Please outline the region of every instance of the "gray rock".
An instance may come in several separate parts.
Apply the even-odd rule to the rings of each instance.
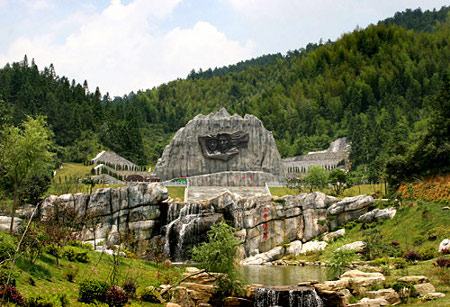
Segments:
[[[359,195],[357,196],[351,197],[347,197],[340,201],[332,205],[328,208],[328,211],[330,215],[336,215],[347,212],[352,211],[354,211],[365,208],[371,205],[374,201],[373,197],[368,195]]]
[[[438,251],[441,253],[449,252],[450,250],[450,241],[449,239],[445,239],[439,244]]]
[[[345,234],[345,229],[343,228],[333,232],[324,234],[322,238],[325,242],[329,243],[336,240],[337,239],[344,236]]]
[[[272,133],[266,130],[260,120],[252,115],[247,115],[243,118],[236,114],[232,116],[224,109],[207,115],[198,115],[187,123],[185,127],[178,130],[171,142],[165,149],[154,170],[158,177],[165,180],[182,176],[189,177],[224,172],[236,172],[247,171],[268,173],[273,175],[280,180],[284,177],[284,168],[277,148]],[[204,157],[199,137],[221,133],[241,132],[248,133],[248,142],[246,146],[236,148],[237,154],[226,161]],[[246,177],[245,182],[252,183],[255,178]],[[198,182],[202,185],[211,185],[207,182]]]
[[[310,241],[308,242],[307,242],[302,245],[301,254],[304,254],[317,252],[325,249],[328,244],[329,243],[327,243],[323,241]]]
[[[343,250],[344,249],[353,251],[357,252],[361,252],[365,249],[366,243],[362,241],[356,241],[351,243],[343,245],[343,246],[337,249],[337,251]]]
[[[302,242],[300,240],[296,240],[296,241],[291,242],[287,248],[286,253],[289,254],[297,256],[298,255],[301,253],[302,246]]]
[[[11,221],[11,217],[9,216],[0,216],[0,230],[5,231],[9,231],[10,229]],[[23,222],[21,218],[15,217],[14,219],[13,232],[18,232],[21,227]]]
[[[395,216],[397,210],[393,207],[390,208],[382,209],[377,208],[360,216],[358,220],[363,223],[370,223],[376,221],[382,220],[391,219]]]

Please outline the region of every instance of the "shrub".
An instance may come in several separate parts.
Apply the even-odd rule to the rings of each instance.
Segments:
[[[16,288],[15,286],[9,285],[7,287],[3,286],[1,287],[0,296],[5,298],[6,302],[10,302],[20,306],[23,306],[25,301],[23,296],[21,296],[19,292]]]
[[[109,306],[120,307],[124,306],[128,301],[129,297],[127,293],[122,289],[120,287],[114,286],[107,292],[106,297],[106,302]]]
[[[137,290],[136,282],[133,280],[129,279],[124,282],[122,286],[123,290],[132,298],[136,296],[136,288]]]
[[[420,255],[422,260],[427,260],[432,259],[438,256],[438,252],[431,246],[430,247],[424,248],[419,252]]]
[[[420,260],[422,259],[420,254],[415,250],[411,250],[404,253],[403,257],[409,261],[413,261]]]
[[[3,236],[0,236],[0,262],[4,261],[8,259],[11,259],[15,251],[16,245],[13,238],[9,236],[5,235],[1,235]]]
[[[70,302],[67,296],[67,294],[63,293],[64,294],[60,294],[43,296],[40,295],[36,297],[32,297],[25,300],[25,304],[23,304],[27,307],[62,307],[69,306]]]
[[[6,284],[9,274],[10,268],[6,266],[2,266],[1,268],[0,266],[0,286],[2,286]],[[16,284],[16,279],[19,277],[17,272],[15,271],[13,271],[10,278],[9,283],[9,285],[15,286]]]
[[[68,268],[65,272],[65,274],[64,274],[66,278],[69,282],[73,282],[77,274],[78,274],[79,268],[75,266],[69,264]]]
[[[392,260],[392,264],[398,269],[405,269],[407,267],[407,263],[406,259],[402,258],[395,258]]]
[[[86,250],[83,250],[79,248],[69,246],[64,249],[63,256],[68,260],[72,262],[78,262],[85,263],[89,262],[89,257]]]
[[[147,287],[141,290],[140,295],[139,295],[142,301],[153,303],[160,303],[160,299],[159,301],[160,295],[159,293],[154,287],[150,286],[151,287]]]
[[[84,280],[80,282],[79,287],[79,301],[86,303],[93,303],[96,301],[105,302],[107,293],[109,288],[108,284],[105,282],[93,279],[94,280]]]
[[[403,282],[395,281],[391,286],[391,288],[395,290],[399,295],[402,301],[406,301],[409,297],[413,297],[417,296],[417,292],[414,287],[413,285]]]
[[[437,267],[444,268],[450,268],[450,259],[446,258],[438,258],[433,265]]]
[[[349,249],[344,248],[339,250],[335,250],[331,255],[328,261],[327,272],[330,278],[335,278],[339,276],[346,271],[346,268],[354,262],[357,258],[356,252]]]

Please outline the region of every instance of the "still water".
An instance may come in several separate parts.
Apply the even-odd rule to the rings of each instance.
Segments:
[[[245,283],[250,284],[261,284],[265,286],[284,286],[295,285],[302,282],[313,280],[317,280],[320,282],[327,280],[326,269],[318,266],[282,266],[260,265],[249,265],[247,266],[241,266],[241,268],[244,278]]]

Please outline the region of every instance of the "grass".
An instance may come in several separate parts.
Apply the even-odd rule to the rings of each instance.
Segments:
[[[444,293],[447,297],[435,301],[425,302],[420,305],[427,306],[450,306],[450,285],[441,283],[436,273],[436,269],[432,264],[439,257],[443,257],[437,253],[439,243],[444,239],[450,237],[450,212],[447,210],[442,211],[442,204],[420,200],[406,202],[398,208],[397,214],[393,219],[380,222],[369,229],[364,229],[363,224],[355,222],[351,222],[346,225],[346,232],[345,236],[329,244],[326,249],[320,252],[312,254],[299,256],[292,260],[321,261],[325,261],[330,258],[333,251],[345,244],[365,239],[364,235],[370,233],[371,229],[379,233],[382,243],[389,244],[393,241],[399,241],[402,251],[416,250],[420,252],[426,249],[430,248],[436,252],[435,257],[431,260],[421,261],[413,265],[409,265],[406,269],[392,270],[391,275],[387,277],[387,283],[393,282],[396,278],[407,275],[424,275],[429,277],[432,284],[436,287],[436,291]],[[420,299],[411,299],[406,306],[411,306],[417,304]],[[384,207],[388,205],[381,202],[377,206]]]
[[[354,186],[348,189],[346,189],[341,197],[349,197],[358,195],[362,194],[366,194],[371,195],[377,193],[381,193],[381,195],[387,195],[384,188],[384,184],[366,184]],[[302,192],[309,193],[309,189],[303,189],[303,191],[299,191],[298,189],[286,187],[268,187],[272,195],[280,197],[286,195],[296,195]],[[324,188],[324,189],[319,190],[328,195],[333,195],[333,190],[329,188]]]
[[[16,284],[17,288],[22,295],[26,297],[34,297],[40,295],[50,295],[58,293],[66,293],[73,306],[81,306],[82,304],[77,302],[78,294],[78,283],[83,280],[93,278],[108,282],[112,269],[113,264],[112,257],[107,255],[88,250],[89,259],[89,263],[70,262],[62,257],[57,266],[54,257],[44,253],[32,264],[23,257],[20,257],[16,263],[16,267],[17,279]],[[118,283],[120,286],[125,281],[130,279],[135,281],[139,290],[148,286],[163,283],[169,278],[180,278],[180,269],[174,269],[166,267],[164,265],[138,259],[130,258],[121,258],[121,262],[119,266]],[[71,271],[78,271],[73,282],[68,281],[66,274]],[[154,304],[142,302],[134,300],[143,306],[164,306],[160,304]],[[2,232],[2,236],[8,236],[6,232]]]
[[[167,187],[169,194],[169,196],[173,199],[177,201],[184,201],[185,187],[183,186],[169,186]]]

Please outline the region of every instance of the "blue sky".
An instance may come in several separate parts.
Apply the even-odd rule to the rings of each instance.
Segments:
[[[98,0],[0,0],[0,67],[4,66],[7,62],[20,61],[26,53],[30,60],[34,58],[40,69],[53,63],[57,73],[80,82],[87,80],[91,89],[99,86],[102,92],[120,96],[129,92],[150,88],[177,78],[185,78],[191,69],[220,67],[269,53],[285,52],[303,47],[308,43],[328,39],[335,40],[343,34],[394,15],[395,11],[402,11],[408,8],[437,9],[450,3],[439,0],[292,0]]]

